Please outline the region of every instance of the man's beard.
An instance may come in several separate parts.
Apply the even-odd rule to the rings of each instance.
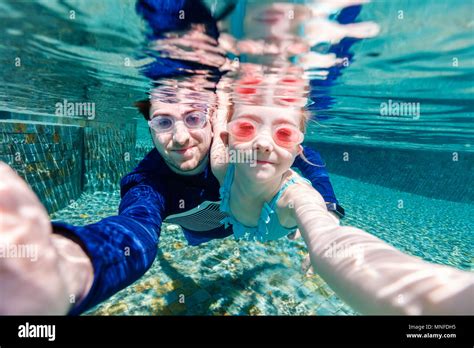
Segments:
[[[178,165],[164,158],[165,163],[173,170],[179,174],[184,175],[194,175],[199,173],[202,172],[207,165],[208,161],[208,155],[204,156],[198,164],[192,168],[188,169],[183,169]]]

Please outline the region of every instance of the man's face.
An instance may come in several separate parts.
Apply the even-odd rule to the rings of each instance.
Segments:
[[[196,174],[202,171],[207,162],[207,156],[209,152],[213,133],[212,132],[210,121],[210,115],[208,115],[206,123],[203,128],[195,129],[189,129],[184,122],[184,118],[189,114],[195,112],[202,112],[202,109],[197,109],[193,104],[179,103],[165,103],[155,100],[151,101],[150,116],[150,120],[158,116],[166,116],[174,118],[174,126],[169,132],[160,133],[150,129],[154,144],[156,148],[165,161],[174,172],[184,175],[191,175]]]

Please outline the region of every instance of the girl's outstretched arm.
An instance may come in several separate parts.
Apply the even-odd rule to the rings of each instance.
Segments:
[[[294,208],[293,213],[309,251],[311,262],[315,270],[341,298],[356,310],[364,314],[406,314],[410,315],[455,314],[474,314],[474,277],[472,273],[441,265],[433,264],[403,253],[380,239],[360,229],[349,226],[340,226],[327,210],[323,199],[318,192],[306,185],[295,185],[288,190]]]

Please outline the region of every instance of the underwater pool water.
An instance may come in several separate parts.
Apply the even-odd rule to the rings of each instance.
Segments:
[[[301,268],[306,252],[303,241],[283,239],[265,244],[235,241],[232,237],[209,242],[197,247],[188,246],[178,225],[165,225],[161,235],[159,254],[151,269],[139,280],[89,311],[84,315],[201,315],[357,315],[326,284],[318,275],[305,274]],[[470,230],[473,224],[465,217],[474,214],[474,208],[471,204],[451,203],[452,209],[446,209],[446,202],[366,183],[333,174],[332,181],[344,206],[350,212],[343,224],[357,226],[375,235],[403,251],[432,262],[448,265],[472,271],[473,263],[472,247],[474,239]],[[116,212],[120,198],[118,193],[97,192],[83,195],[74,209],[66,208],[51,216],[79,225],[95,222]],[[392,203],[401,198],[406,203],[402,209]],[[179,304],[180,293],[186,296],[185,304]],[[377,204],[373,203],[372,197],[377,197]],[[84,212],[78,216],[77,211]],[[349,186],[350,190],[342,189]]]
[[[468,270],[473,270],[474,193],[472,187],[474,169],[473,132],[474,28],[473,3],[467,0],[410,2],[386,0],[363,5],[357,20],[376,22],[380,27],[379,36],[354,42],[347,53],[324,43],[312,48],[319,53],[335,52],[351,56],[350,64],[331,82],[315,77],[311,82],[311,96],[316,103],[313,113],[318,123],[310,126],[305,140],[320,151],[326,161],[337,196],[348,214],[342,223],[359,227],[377,236],[401,250],[429,261]],[[134,1],[63,1],[0,1],[0,61],[2,65],[2,83],[0,87],[0,119],[45,124],[71,124],[79,127],[88,120],[56,116],[55,107],[58,102],[71,101],[94,102],[97,125],[116,122],[131,124],[136,131],[132,162],[140,160],[152,146],[146,124],[137,114],[132,103],[143,98],[150,83],[136,69],[150,58],[141,54],[145,39],[146,26],[134,11]],[[165,225],[161,237],[158,258],[145,276],[89,311],[85,315],[176,315],[353,315],[357,313],[341,301],[318,275],[306,275],[300,268],[306,254],[303,240],[281,240],[266,244],[237,242],[230,238],[215,240],[197,247],[188,246],[177,225]],[[84,192],[70,204],[51,214],[51,218],[79,225],[91,223],[117,213],[120,196],[116,187],[105,190],[90,184]],[[9,138],[3,137],[0,146],[2,161],[11,156]],[[394,105],[409,104],[415,108],[401,116]],[[232,24],[243,20],[244,10],[240,7],[239,18],[232,17]],[[99,172],[112,172],[114,168],[103,166]],[[382,108],[389,106],[392,113],[381,114]]]

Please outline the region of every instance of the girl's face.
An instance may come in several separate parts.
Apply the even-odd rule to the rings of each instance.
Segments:
[[[283,145],[277,134],[275,134],[275,129],[293,129],[299,132],[299,126],[302,115],[301,109],[295,108],[285,108],[273,106],[236,105],[234,111],[231,121],[240,120],[248,121],[257,126],[256,136],[248,140],[239,140],[230,131],[229,138],[229,148],[236,152],[247,153],[252,152],[256,158],[256,165],[249,165],[249,163],[236,163],[236,168],[242,175],[246,176],[250,179],[264,182],[276,177],[281,176],[290,168],[296,157],[302,150],[301,145],[297,144],[287,145]]]

